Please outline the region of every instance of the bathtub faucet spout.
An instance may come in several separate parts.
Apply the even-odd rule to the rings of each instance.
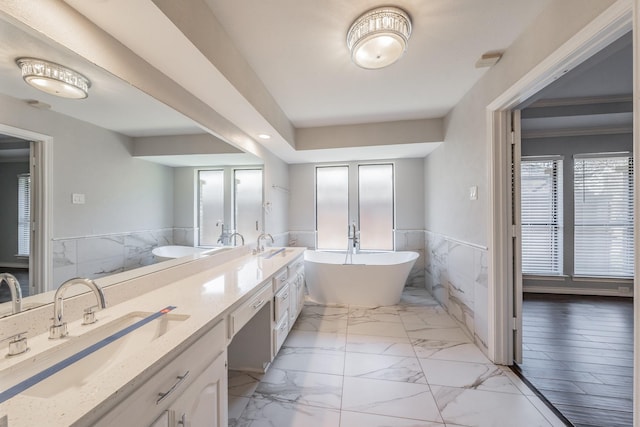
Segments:
[[[357,228],[355,221],[348,227],[348,252],[358,254],[360,247],[360,233]]]
[[[216,223],[216,227],[221,225],[221,233],[216,243],[220,243],[223,247],[228,245],[230,241],[230,237],[228,229],[226,229],[224,224],[222,220],[218,220]]]

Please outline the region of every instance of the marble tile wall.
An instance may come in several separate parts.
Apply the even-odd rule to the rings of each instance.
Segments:
[[[177,245],[190,246],[195,246],[198,239],[199,228],[195,228],[173,228],[173,244]]]
[[[425,261],[424,265],[425,281],[425,287],[474,340],[477,345],[486,353],[487,349],[488,329],[488,300],[487,249],[479,246],[463,243],[432,232],[425,231]]]
[[[52,241],[53,263],[53,277],[52,290],[65,281],[74,277],[85,277],[93,279],[151,264],[154,262],[152,251],[155,247],[174,244],[174,228],[98,236],[89,236],[77,238],[59,239]]]
[[[289,231],[289,246],[304,247],[311,249],[315,249],[315,231]]]

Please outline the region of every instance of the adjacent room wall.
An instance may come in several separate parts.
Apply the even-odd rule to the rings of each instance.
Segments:
[[[522,139],[522,156],[532,156],[559,155],[563,156],[563,210],[564,214],[563,233],[564,253],[563,260],[564,276],[550,278],[535,276],[526,276],[522,279],[526,292],[562,292],[561,287],[565,292],[595,293],[631,295],[632,286],[631,280],[593,279],[582,278],[576,281],[572,276],[573,272],[574,208],[573,200],[574,196],[573,158],[575,154],[615,152],[633,152],[633,134],[616,134],[614,135],[591,135],[530,139]],[[627,292],[619,291],[619,287],[627,288]]]

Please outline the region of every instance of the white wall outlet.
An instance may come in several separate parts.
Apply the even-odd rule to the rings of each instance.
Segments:
[[[73,193],[72,196],[72,203],[75,204],[85,204],[85,194],[79,193]]]
[[[474,186],[469,187],[469,199],[472,200],[477,200],[478,198],[478,186],[474,185]]]

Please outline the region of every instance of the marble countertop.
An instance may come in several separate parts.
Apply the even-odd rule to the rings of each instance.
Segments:
[[[68,324],[70,339],[81,334],[90,333],[93,329],[133,312],[156,312],[168,306],[177,306],[171,313],[189,315],[188,319],[181,322],[147,346],[144,352],[132,352],[119,364],[94,375],[92,381],[73,388],[68,388],[52,397],[40,398],[19,394],[0,405],[0,418],[8,414],[8,426],[13,427],[44,425],[70,425],[94,412],[100,413],[116,404],[122,396],[131,392],[156,372],[151,367],[160,362],[170,353],[176,355],[192,343],[190,337],[212,325],[246,300],[277,272],[304,252],[304,248],[289,248],[270,258],[247,254],[205,271],[195,274],[186,271],[183,279],[97,312],[98,323],[82,327],[79,320]],[[29,338],[30,352],[0,361],[0,372],[34,356],[44,350],[62,344],[65,340],[48,340],[48,333]],[[0,387],[3,391],[7,387],[3,383]]]

